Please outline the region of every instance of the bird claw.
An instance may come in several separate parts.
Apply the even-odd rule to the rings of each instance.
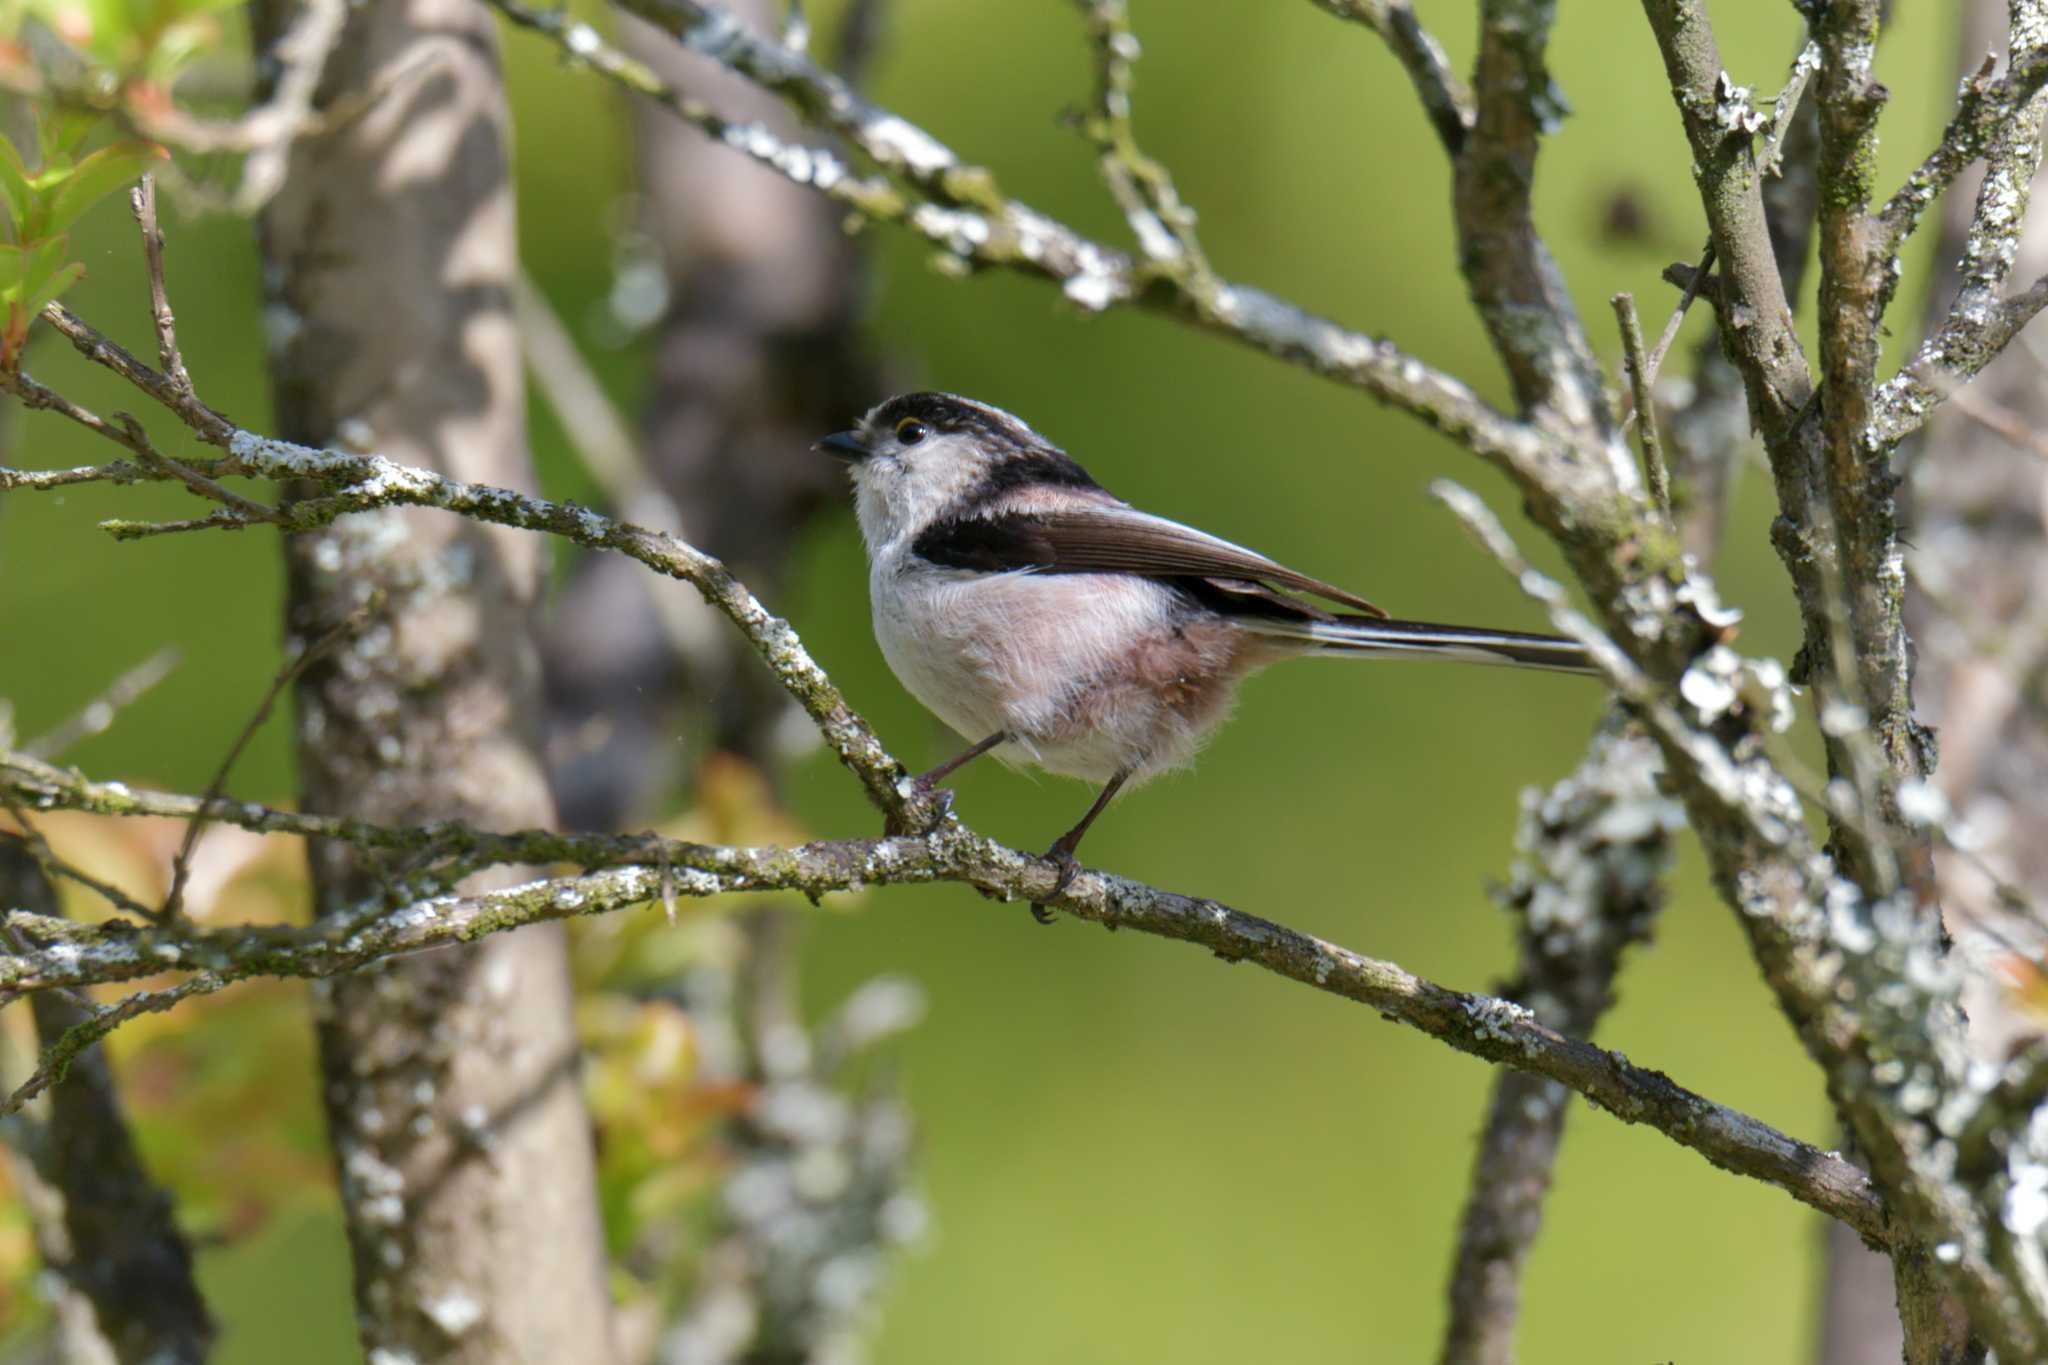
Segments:
[[[919,836],[932,833],[952,814],[956,794],[949,788],[939,787],[923,776],[911,778],[913,793],[898,814],[885,820],[885,834],[893,836]]]
[[[1072,882],[1081,869],[1072,851],[1060,843],[1056,843],[1044,856],[1046,860],[1053,862],[1058,869],[1055,883],[1048,899],[1055,898],[1062,894]],[[1030,907],[1034,919],[1041,925],[1051,924],[1055,918],[1043,903],[1033,902]]]

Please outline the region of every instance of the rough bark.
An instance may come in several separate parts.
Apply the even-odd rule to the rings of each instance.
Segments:
[[[2041,360],[2023,344],[1988,364],[1969,389],[1932,417],[1907,459],[1913,550],[1906,605],[1911,637],[1919,644],[1912,683],[1921,713],[1943,741],[1933,785],[1946,805],[1991,838],[1972,855],[1936,853],[1945,920],[1962,966],[1970,1050],[1983,1063],[1996,1066],[2041,1030],[2012,1001],[2006,969],[2048,947],[2037,917],[2014,912],[2000,881],[2038,908],[2048,890],[2048,741],[2038,689],[2029,690],[2048,652],[2048,531],[2044,531],[2048,468],[2038,448],[2026,448],[2027,434],[2048,429],[2048,397]],[[1954,1307],[1940,1314],[1906,1312],[1903,1341],[1894,1309],[1926,1267],[1900,1266],[1898,1292],[1866,1268],[1877,1254],[1830,1233],[1830,1291],[1822,1347],[1824,1365],[1845,1365],[1871,1357],[1858,1351],[1900,1342],[1911,1360],[1963,1361],[1983,1358]],[[1982,175],[1972,173],[1952,187],[1942,208],[1938,264],[1922,314],[1929,336],[1940,329],[1973,281],[1973,227]],[[1959,75],[1979,69],[1985,53],[2002,49],[2010,15],[2005,0],[1974,0],[1960,10]],[[2048,269],[2048,223],[2032,215],[2000,273],[2035,279]],[[2010,426],[1984,414],[2007,414],[2021,429],[2017,443]],[[1994,141],[1992,175],[2005,173]],[[2040,98],[2031,121],[2038,137]],[[2048,177],[2033,173],[2037,194]]]
[[[65,1358],[77,1362],[105,1360],[125,1365],[194,1365],[208,1356],[215,1328],[194,1280],[192,1250],[176,1224],[172,1200],[150,1177],[132,1140],[104,1054],[94,1051],[76,1058],[62,1080],[50,1088],[47,1114],[10,1132],[40,1188],[29,1192]],[[52,915],[59,913],[55,894],[28,850],[0,836],[0,906]],[[30,1002],[37,1033],[48,1044],[85,1018],[84,1005],[67,993],[43,992]]]
[[[315,991],[323,1088],[353,1254],[361,1338],[373,1361],[604,1361],[613,1355],[588,1118],[580,1098],[563,931],[549,925],[335,979]],[[529,488],[519,351],[509,289],[516,267],[508,123],[491,16],[469,0],[375,0],[352,13],[328,69],[321,102],[374,90],[365,109],[297,148],[289,178],[261,222],[280,427],[319,442],[380,446],[456,478]],[[493,826],[550,824],[554,814],[538,751],[538,673],[530,621],[542,570],[539,545],[500,530],[389,508],[289,538],[288,651],[341,629],[344,638],[304,672],[296,690],[303,807],[400,823],[455,817]],[[393,873],[338,844],[320,844],[312,861],[322,913],[377,895]],[[509,869],[466,884],[475,891],[517,879]],[[273,6],[263,24],[273,38],[291,17]]]

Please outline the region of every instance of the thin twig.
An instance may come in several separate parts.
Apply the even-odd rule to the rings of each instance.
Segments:
[[[2043,459],[2048,459],[2048,440],[2018,413],[1978,394],[1976,390],[1968,386],[1960,386],[1947,393],[1947,400],[1959,412],[1973,422],[1998,436],[2017,449]]]
[[[1788,79],[1773,101],[1773,121],[1753,164],[1766,178],[1782,173],[1782,151],[1809,82],[1818,65],[1819,49],[1813,42],[1807,42],[1795,58]],[[1644,369],[1646,386],[1654,393],[1656,378],[1689,308],[1704,287],[1717,256],[1715,240],[1710,236],[1702,251],[1698,265],[1653,348]]]
[[[1716,257],[1716,247],[1710,239],[1702,252],[1698,263],[1686,284],[1655,346],[1651,351],[1644,365],[1644,384],[1654,392],[1655,381],[1670,347],[1675,341],[1686,314],[1705,286]]]
[[[236,429],[231,422],[195,399],[186,399],[174,383],[102,333],[83,322],[58,302],[47,305],[41,315],[89,361],[107,368],[175,414],[203,440],[218,445]]]
[[[171,885],[156,917],[161,921],[173,921],[182,913],[184,892],[189,880],[193,854],[222,799],[227,781],[245,749],[267,721],[279,696],[303,674],[304,670],[342,640],[362,629],[363,622],[380,604],[374,600],[363,605],[304,648],[275,673],[260,702],[224,756],[189,822],[173,862]]]
[[[135,445],[136,438],[129,426],[110,423],[96,414],[35,380],[24,372],[16,372],[8,382],[11,390],[30,410],[53,412],[105,439],[141,454]],[[102,475],[123,466],[45,471],[15,471],[16,487],[54,488],[64,484],[101,481]],[[143,481],[150,477],[131,467],[128,482]]]
[[[0,806],[4,806],[18,827],[15,831],[0,830],[0,837],[16,838],[36,861],[45,878],[51,881],[67,880],[87,888],[121,910],[147,920],[155,919],[155,911],[116,887],[92,876],[59,857],[34,823],[15,792],[10,787],[0,787]]]
[[[1626,291],[1615,294],[1611,301],[1620,326],[1624,352],[1624,369],[1631,391],[1646,477],[1653,499],[1660,510],[1669,515],[1672,511],[1670,478],[1660,439],[1653,392],[1644,354],[1644,342],[1639,318],[1632,295]]]
[[[176,646],[168,646],[157,651],[115,679],[100,696],[44,734],[24,744],[22,753],[38,759],[52,759],[82,740],[107,732],[120,711],[138,701],[174,670],[183,656]]]
[[[1878,212],[1879,236],[1876,249],[1894,255],[1922,218],[1927,207],[1970,165],[2048,82],[2048,47],[2015,53],[2005,76],[1991,80],[1992,60],[1987,58],[1984,68],[1964,82],[1955,111],[1934,148]]]
[[[1451,66],[1441,44],[1421,25],[1408,0],[1312,0],[1320,8],[1340,18],[1358,23],[1378,34],[1404,68],[1442,145],[1453,157],[1459,154],[1476,118],[1471,93]]]
[[[164,239],[158,222],[155,179],[144,173],[131,193],[131,207],[142,237],[153,320],[159,348],[159,365],[173,392],[184,405],[195,400],[194,386],[179,348],[175,320],[168,297],[163,258]]]
[[[1076,0],[1086,20],[1095,57],[1096,85],[1094,107],[1079,123],[1097,150],[1099,170],[1130,225],[1145,259],[1163,265],[1184,265],[1213,284],[1213,273],[1197,238],[1194,211],[1181,200],[1167,168],[1140,148],[1132,126],[1133,65],[1139,53],[1139,43],[1131,27],[1125,0]]]
[[[232,983],[235,978],[212,972],[201,972],[170,988],[133,993],[112,1005],[98,1008],[46,1046],[32,1074],[0,1102],[0,1119],[15,1113],[51,1085],[61,1082],[77,1057],[126,1022],[147,1013],[166,1011],[184,999],[217,991]]]

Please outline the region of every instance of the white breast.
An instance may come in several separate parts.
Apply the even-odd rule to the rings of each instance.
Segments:
[[[1104,782],[1138,756],[1129,751],[1151,718],[1131,717],[1131,734],[1096,717],[1085,727],[1076,727],[1075,694],[1122,659],[1131,642],[1163,627],[1172,605],[1171,595],[1157,584],[1129,577],[1097,575],[992,574],[936,568],[913,560],[905,567],[906,550],[875,555],[870,584],[876,635],[885,657],[907,690],[968,742],[1006,729],[1019,741],[996,751],[999,759],[1033,762],[1057,773]]]

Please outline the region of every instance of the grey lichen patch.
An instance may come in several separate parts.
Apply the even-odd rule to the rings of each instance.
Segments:
[[[1466,997],[1461,1004],[1476,1036],[1488,1042],[1518,1049],[1526,1042],[1521,1030],[1537,1021],[1533,1011],[1518,1003],[1496,997]]]
[[[1579,767],[1546,791],[1526,790],[1515,840],[1519,857],[1510,882],[1496,893],[1501,903],[1523,914],[1528,952],[1541,958],[1572,962],[1609,960],[1646,929],[1646,919],[1655,909],[1654,890],[1671,861],[1670,835],[1684,826],[1683,806],[1660,790],[1662,762],[1653,744],[1642,734],[1603,726]],[[1549,988],[1526,953],[1523,973],[1533,976],[1532,991],[1523,997],[1541,1018],[1558,1024],[1579,1018],[1576,1004],[1559,998],[1565,982]]]

